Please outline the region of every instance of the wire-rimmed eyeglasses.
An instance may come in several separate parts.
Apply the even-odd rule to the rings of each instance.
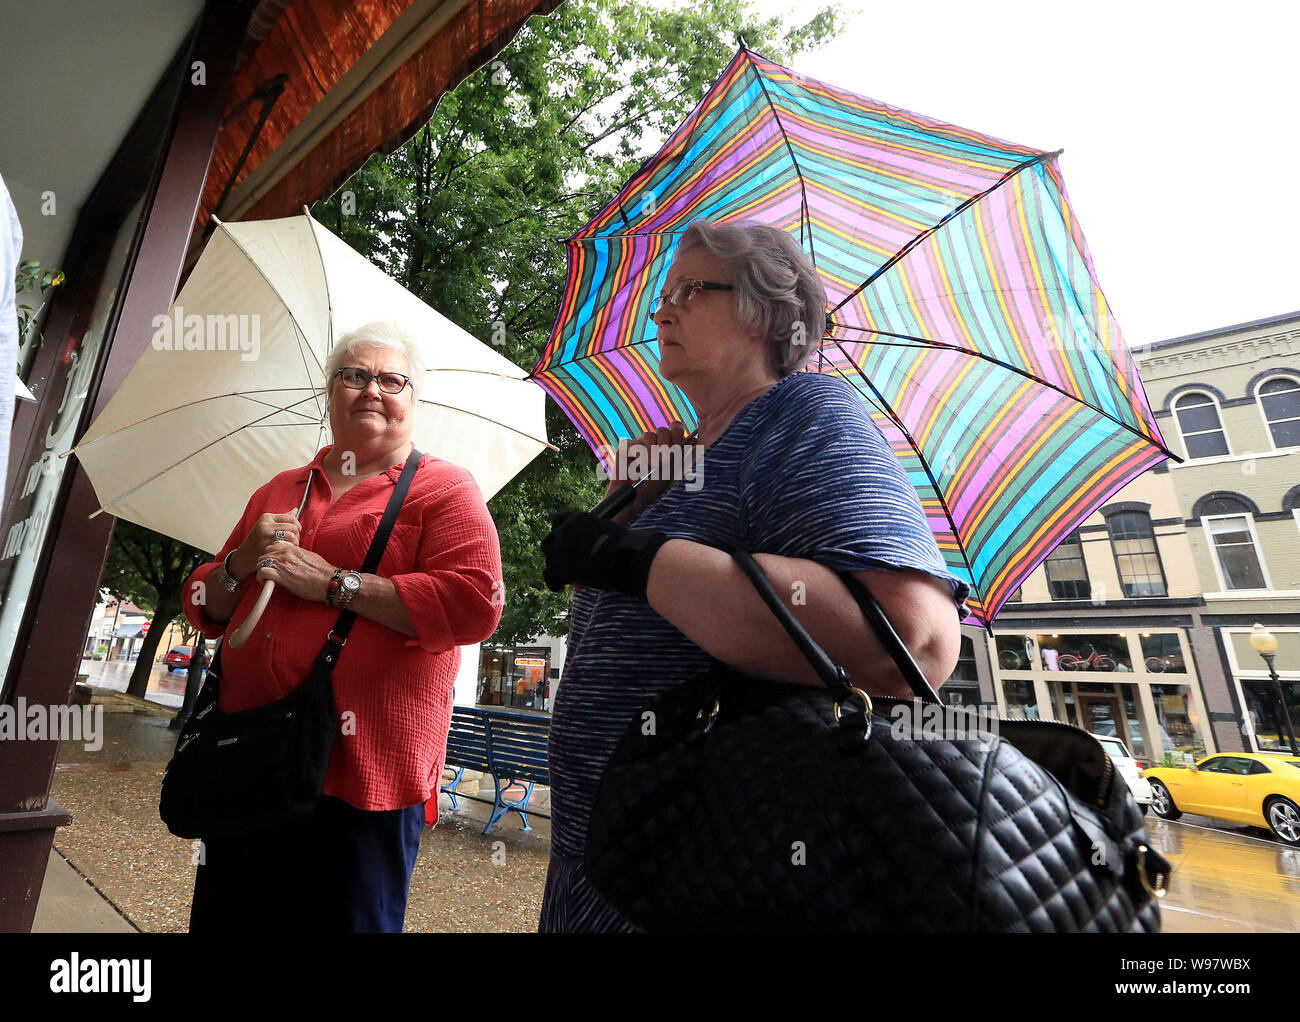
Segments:
[[[345,367],[337,370],[335,374],[346,388],[363,391],[373,379],[377,379],[379,389],[382,393],[393,395],[400,394],[411,381],[409,377],[395,372],[386,372],[375,374],[358,367]]]
[[[668,294],[656,296],[651,302],[648,316],[652,319],[662,308],[665,301],[677,307],[684,307],[699,290],[711,290],[730,291],[735,289],[733,284],[713,282],[696,279],[687,279],[676,284]]]

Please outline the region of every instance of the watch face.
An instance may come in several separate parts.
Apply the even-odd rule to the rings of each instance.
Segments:
[[[359,589],[361,582],[359,575],[351,574],[343,576],[341,582],[344,587],[355,592]]]

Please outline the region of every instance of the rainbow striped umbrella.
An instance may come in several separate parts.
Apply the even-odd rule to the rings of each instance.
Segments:
[[[762,221],[795,234],[820,271],[831,307],[827,331],[807,371],[837,374],[853,385],[910,475],[950,569],[971,584],[973,619],[987,626],[1017,586],[1068,533],[1126,483],[1168,456],[1125,342],[1099,286],[1086,243],[1068,201],[1055,153],[1038,151],[891,107],[802,76],[742,48],[694,111],[603,211],[567,241],[568,277],[553,331],[532,377],[559,403],[596,452],[677,418],[693,427],[695,414],[684,393],[661,377],[649,301],[663,289],[677,239],[692,219]]]

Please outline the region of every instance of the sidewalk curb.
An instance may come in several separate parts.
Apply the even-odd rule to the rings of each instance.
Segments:
[[[75,690],[76,696],[84,696],[91,705],[98,704],[106,705],[112,703],[121,704],[123,710],[160,717],[175,718],[179,711],[142,698],[133,696],[113,689],[99,687],[86,682],[78,682]]]

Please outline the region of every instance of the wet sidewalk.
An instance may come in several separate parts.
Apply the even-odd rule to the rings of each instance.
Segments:
[[[175,711],[157,704],[94,687],[93,702],[104,706],[103,746],[92,753],[80,743],[63,743],[50,796],[73,813],[73,823],[57,832],[32,932],[186,932],[198,843],[170,835],[157,813],[162,773],[175,745],[176,733],[168,727]],[[550,845],[549,820],[530,815],[531,831],[524,832],[515,813],[498,822],[490,835],[482,834],[491,806],[462,799],[457,813],[443,795],[439,826],[425,829],[412,877],[406,922],[406,932],[536,931]],[[538,788],[532,807],[549,813],[549,790]],[[183,697],[184,677],[178,673],[179,695]],[[475,794],[472,783],[461,788]]]

